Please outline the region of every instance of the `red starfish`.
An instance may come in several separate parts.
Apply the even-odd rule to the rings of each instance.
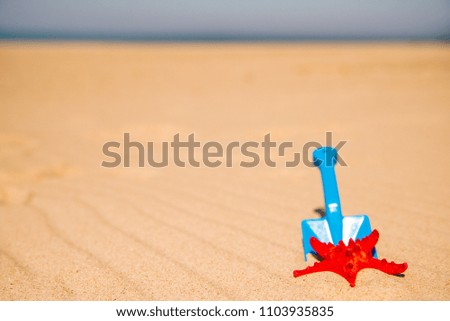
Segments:
[[[317,272],[329,271],[339,274],[349,282],[351,287],[355,286],[356,277],[358,272],[365,268],[373,268],[392,275],[399,274],[405,271],[408,267],[407,263],[399,264],[392,262],[387,263],[386,259],[380,260],[373,257],[372,251],[379,238],[379,233],[376,229],[371,234],[361,240],[355,242],[351,238],[347,247],[341,240],[336,247],[331,243],[327,244],[319,241],[317,238],[311,237],[310,243],[313,248],[323,260],[302,270],[295,270],[293,273],[295,277]]]

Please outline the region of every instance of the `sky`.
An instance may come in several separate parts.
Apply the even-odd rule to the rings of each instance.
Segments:
[[[275,39],[279,38],[322,39],[449,39],[450,31],[450,0],[312,0],[308,1],[296,0],[167,0],[58,0],[0,0],[0,38],[57,38],[140,39],[201,39],[205,38],[242,39]]]

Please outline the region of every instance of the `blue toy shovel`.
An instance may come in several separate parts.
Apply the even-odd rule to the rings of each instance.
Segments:
[[[307,260],[307,254],[311,253],[316,254],[310,244],[311,237],[315,237],[320,241],[326,243],[332,243],[336,245],[342,240],[346,245],[350,239],[354,240],[363,238],[369,235],[372,231],[368,216],[364,215],[351,216],[343,217],[341,210],[340,200],[334,167],[337,161],[337,151],[331,147],[322,147],[317,149],[313,153],[313,157],[314,165],[319,167],[321,173],[323,186],[326,210],[325,216],[320,219],[311,219],[302,221],[302,229],[304,252],[304,259]],[[377,257],[376,253],[374,248],[373,256]]]

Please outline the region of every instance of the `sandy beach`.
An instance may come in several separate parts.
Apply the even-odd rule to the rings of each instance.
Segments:
[[[0,42],[0,300],[450,300],[450,168],[450,46],[440,43],[194,44],[84,43],[28,43]],[[318,273],[294,279],[292,271],[313,264],[314,257],[304,262],[300,221],[318,217],[317,211],[324,206],[319,170],[302,165],[292,168],[261,165],[253,168],[239,168],[237,158],[231,167],[155,167],[102,168],[104,142],[122,140],[126,131],[139,142],[170,142],[177,133],[184,138],[193,133],[201,142],[261,141],[268,132],[275,141],[291,141],[297,148],[310,141],[325,143],[325,132],[332,132],[334,142],[348,141],[339,153],[349,166],[336,168],[344,215],[367,214],[380,235],[377,247],[380,258],[410,265],[404,277],[390,276],[375,270],[362,270],[354,288],[334,273]]]

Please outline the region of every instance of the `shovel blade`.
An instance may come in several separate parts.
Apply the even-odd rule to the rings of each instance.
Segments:
[[[301,225],[303,238],[304,256],[305,261],[307,261],[307,254],[317,254],[310,245],[310,241],[311,237],[315,237],[320,241],[326,243],[333,243],[332,233],[326,218],[322,218],[320,219],[311,219],[302,221]],[[342,241],[347,245],[350,239],[356,240],[361,239],[369,235],[372,231],[368,216],[364,215],[356,215],[354,216],[349,216],[343,217],[343,222]],[[377,254],[374,248],[373,254],[375,258],[377,258]]]

